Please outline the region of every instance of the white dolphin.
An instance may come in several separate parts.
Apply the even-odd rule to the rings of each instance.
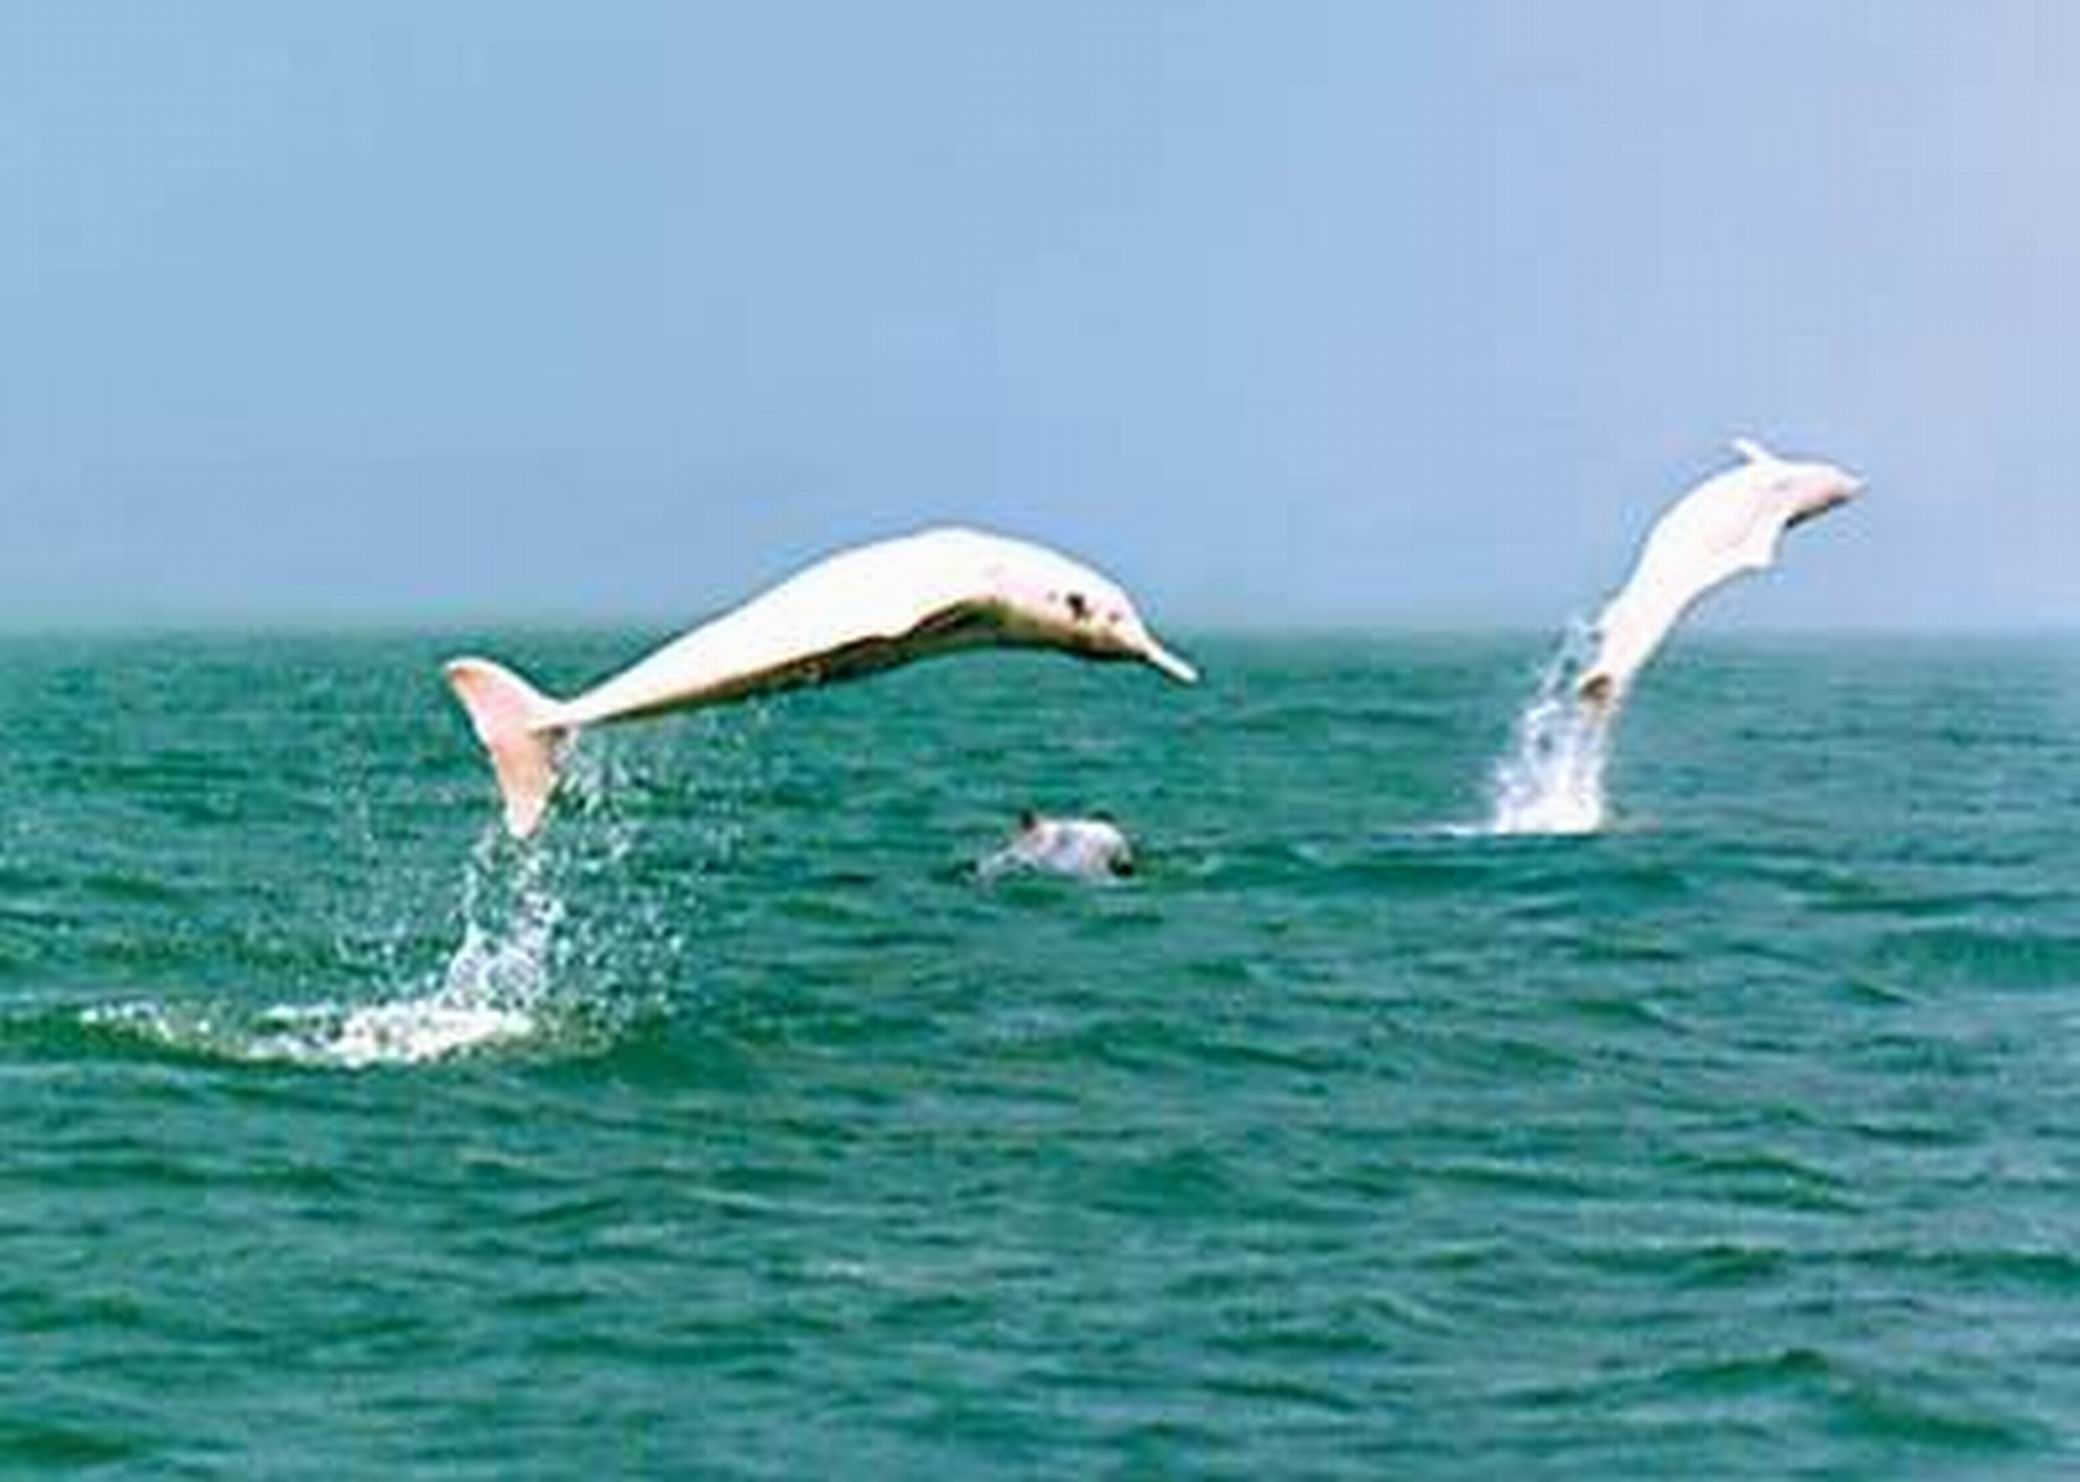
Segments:
[[[1114,823],[1102,817],[1049,818],[1028,809],[1019,815],[1017,832],[1004,847],[980,863],[978,873],[987,881],[1009,872],[1023,870],[1085,878],[1123,877],[1134,874],[1136,866],[1132,848],[1125,834]]]
[[[743,699],[786,689],[855,678],[935,655],[988,646],[1055,648],[1091,660],[1139,660],[1184,683],[1197,679],[1196,669],[1157,642],[1118,585],[1066,556],[1038,545],[964,528],[939,528],[846,550],[814,564],[744,604],[685,634],[572,699],[554,700],[495,662],[470,656],[448,662],[444,672],[493,761],[508,831],[519,838],[535,830],[557,783],[559,755],[572,733],[582,726]]]
[[[1749,439],[1733,440],[1744,463],[1697,486],[1664,513],[1651,530],[1625,587],[1605,605],[1595,624],[1596,655],[1577,684],[1577,695],[1600,711],[1615,710],[1633,681],[1684,613],[1706,593],[1741,574],[1773,565],[1782,533],[1857,496],[1863,483],[1833,464],[1783,460]]]

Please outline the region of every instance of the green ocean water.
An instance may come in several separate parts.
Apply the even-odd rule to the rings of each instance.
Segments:
[[[1550,653],[1545,636],[1199,641],[1202,687],[1032,655],[946,659],[850,687],[598,733],[538,845],[501,839],[487,771],[437,676],[444,655],[483,648],[564,689],[619,665],[659,634],[474,633],[433,637],[0,639],[0,1476],[552,1478],[2066,1477],[2080,1462],[2080,639],[1774,641],[1685,634],[1646,676],[1614,744],[1608,827],[1587,837],[1494,836],[1489,781]],[[973,875],[1023,807],[1111,813],[1138,843],[1142,872],[1115,884]]]

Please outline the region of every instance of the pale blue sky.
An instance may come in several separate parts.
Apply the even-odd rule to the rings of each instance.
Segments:
[[[1867,500],[1792,537],[1783,569],[1714,608],[1713,619],[1799,626],[2080,622],[2071,449],[2080,425],[2080,7],[2063,0],[1371,0],[638,3],[13,0],[0,27],[0,623],[695,616],[836,545],[954,517],[1052,541],[1120,575],[1164,624],[1557,623],[1616,583],[1651,516],[1744,433],[1866,473]]]

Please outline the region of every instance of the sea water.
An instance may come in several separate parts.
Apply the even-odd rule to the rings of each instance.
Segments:
[[[1199,641],[1203,686],[1038,656],[963,656],[848,687],[587,735],[548,829],[526,846],[501,836],[487,768],[437,677],[448,652],[488,648],[561,689],[616,666],[660,634],[464,634],[435,637],[8,638],[0,658],[0,1475],[243,1477],[1738,1477],[2071,1476],[2080,1451],[2080,640],[1680,640],[1645,675],[1598,759],[1598,814],[1575,832],[1499,830],[1495,784],[1553,655],[1550,636]],[[1118,819],[1142,870],[1109,886],[974,873],[1024,807]]]

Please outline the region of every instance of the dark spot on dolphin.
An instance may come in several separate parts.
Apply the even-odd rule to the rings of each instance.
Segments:
[[[1079,592],[1072,592],[1067,595],[1066,602],[1071,615],[1075,620],[1082,622],[1089,618],[1091,609],[1085,596]]]

